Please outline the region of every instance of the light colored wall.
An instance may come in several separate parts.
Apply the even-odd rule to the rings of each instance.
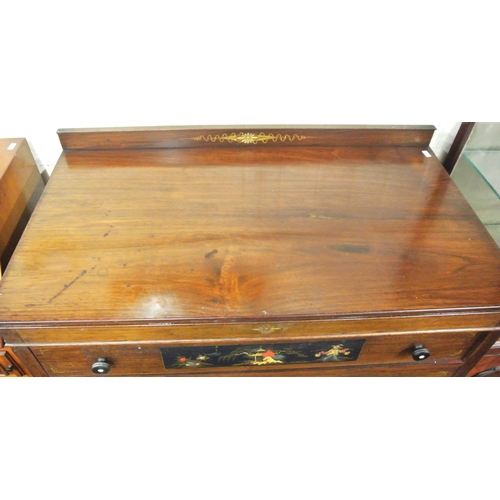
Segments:
[[[65,115],[58,107],[54,106],[51,119],[45,120],[33,118],[28,124],[11,122],[6,126],[0,126],[0,137],[26,137],[41,172],[46,171],[50,176],[62,151],[57,134],[57,129],[66,127],[59,126],[54,115],[58,113]],[[72,120],[68,120],[72,127],[126,126],[179,125],[207,124],[212,125],[223,124],[243,124],[241,119],[237,121],[236,116],[230,123],[215,119],[221,115],[216,112],[210,120],[207,116],[204,121],[185,122],[180,115],[176,122],[166,120],[161,122],[153,113],[150,119],[137,117],[124,120],[107,121],[98,116],[92,119],[79,118],[76,114]],[[443,161],[450,147],[460,123],[445,122],[434,124],[436,130],[430,143],[430,147],[439,159]],[[284,123],[280,120],[273,120],[272,115],[264,114],[261,120],[252,123]],[[290,120],[289,124],[300,124],[304,123],[298,115],[296,120]],[[384,124],[383,119],[375,123]]]
[[[20,1],[3,4],[1,15],[0,45],[2,77],[0,81],[0,137],[26,137],[42,168],[52,171],[61,151],[56,132],[58,128],[233,124],[435,124],[441,129],[437,154],[449,139],[448,119],[455,114],[440,96],[443,79],[429,79],[429,75],[443,73],[440,61],[425,57],[425,72],[421,64],[423,57],[435,50],[433,38],[422,36],[420,27],[407,26],[395,40],[390,31],[396,26],[388,16],[373,22],[381,7],[367,3],[360,18],[357,4],[331,7],[328,2],[310,1],[307,6],[286,2],[255,1],[243,3],[226,1],[157,3],[146,0],[140,2],[96,1],[75,4],[48,0],[41,2]],[[425,26],[434,20],[426,17]],[[396,42],[403,36],[404,44]]]
[[[442,163],[445,159],[447,154],[454,140],[460,126],[462,122],[440,122],[434,126],[436,126],[436,131],[435,131],[430,144],[431,148]]]

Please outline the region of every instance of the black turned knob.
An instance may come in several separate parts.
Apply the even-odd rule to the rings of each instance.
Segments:
[[[425,359],[429,357],[431,352],[427,349],[421,344],[416,344],[413,349],[412,354],[413,359],[416,361],[420,361]]]
[[[96,362],[92,365],[92,371],[97,374],[105,374],[109,372],[110,370],[110,364],[106,362],[106,358],[98,358]]]
[[[13,366],[12,365],[8,365],[6,369],[6,370],[8,373],[12,373],[14,370]]]

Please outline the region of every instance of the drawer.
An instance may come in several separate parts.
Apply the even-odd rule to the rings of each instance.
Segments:
[[[459,364],[468,351],[483,334],[467,332],[451,332],[438,336],[431,334],[401,334],[369,335],[356,337],[291,340],[278,339],[267,342],[222,342],[218,344],[197,342],[181,343],[147,343],[119,344],[105,343],[94,345],[32,347],[32,351],[50,376],[95,376],[91,369],[100,357],[110,366],[109,376],[140,375],[229,375],[233,374],[252,375],[267,375],[273,373],[284,375],[295,372],[307,373],[320,372],[326,373],[344,366],[348,372],[354,367],[373,365],[388,365],[379,369],[387,371],[390,365],[409,365],[406,372],[416,366],[421,372],[437,365]],[[414,361],[412,354],[418,344],[429,351],[429,357],[422,361]]]

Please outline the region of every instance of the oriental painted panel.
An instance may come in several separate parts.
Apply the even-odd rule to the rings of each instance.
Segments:
[[[364,343],[364,339],[342,341],[336,340],[326,342],[278,343],[233,346],[189,346],[160,348],[165,369],[176,368],[200,368],[228,366],[253,366],[294,364],[309,363],[326,363],[356,361]]]

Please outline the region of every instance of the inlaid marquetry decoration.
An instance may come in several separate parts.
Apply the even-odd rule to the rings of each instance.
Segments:
[[[248,145],[261,143],[274,142],[287,142],[301,141],[307,139],[307,136],[295,134],[291,135],[287,134],[258,133],[260,134],[245,132],[237,133],[228,134],[227,133],[212,135],[213,134],[201,135],[191,138],[191,140],[216,143],[214,142],[222,142],[246,144]]]
[[[280,331],[282,328],[274,326],[268,325],[263,325],[256,328],[253,328],[252,330],[262,334],[271,334],[277,331]]]
[[[307,342],[297,343],[278,343],[232,346],[185,346],[160,348],[165,368],[201,368],[242,365],[251,365],[255,366],[268,365],[278,365],[304,363],[327,363],[356,361],[364,343],[364,339],[354,339],[356,340]]]

